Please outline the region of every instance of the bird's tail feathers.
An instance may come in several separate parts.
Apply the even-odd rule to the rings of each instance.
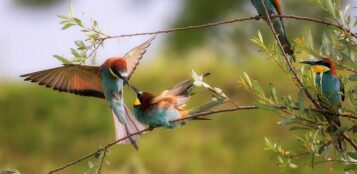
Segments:
[[[114,122],[115,124],[116,140],[118,140],[128,136],[129,135],[140,131],[146,128],[140,123],[139,123],[131,112],[127,107],[128,106],[124,105],[125,113],[126,124],[122,124],[117,118],[114,112],[113,113]],[[136,140],[140,137],[139,133],[138,135],[134,135],[123,140],[117,143],[120,144],[132,144],[134,148],[138,150],[138,145],[137,147]]]

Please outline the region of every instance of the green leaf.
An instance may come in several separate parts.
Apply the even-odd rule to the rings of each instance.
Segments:
[[[304,100],[305,94],[303,89],[300,89],[298,95],[298,102],[299,110],[302,111],[304,110]]]
[[[335,6],[332,1],[333,0],[326,0],[327,4],[327,9],[331,14],[334,18],[338,17],[336,15]]]
[[[272,83],[269,84],[269,88],[270,96],[272,96],[273,97],[276,103],[278,103],[278,98],[276,90],[273,85]]]
[[[61,29],[61,30],[65,30],[75,25],[76,24],[70,23],[68,23],[64,25]]]
[[[62,15],[57,15],[57,17],[64,19],[69,19],[69,17]]]
[[[310,163],[311,161],[310,165],[311,163],[311,168],[314,168],[315,160],[315,155],[313,152],[311,155],[311,159]]]
[[[347,131],[349,128],[346,126],[342,126],[338,128],[337,131],[338,132],[342,133],[343,132]]]
[[[244,76],[246,81],[248,82],[250,88],[251,87],[252,89],[252,84],[250,79],[247,73],[245,72],[243,72]]]
[[[72,62],[65,58],[61,56],[57,55],[53,55],[53,57],[54,57],[60,61],[64,64],[71,64]]]
[[[15,169],[14,170],[10,169],[12,170],[4,170],[0,171],[0,174],[20,174],[20,172],[19,171]]]
[[[344,167],[344,171],[356,170],[357,169],[357,165],[355,164],[349,164]]]
[[[88,167],[91,168],[95,167],[94,166],[93,162],[89,161],[88,163]]]
[[[349,79],[351,81],[357,81],[357,74],[356,74],[349,76],[348,80]]]
[[[302,120],[299,118],[289,118],[282,120],[276,123],[279,125],[286,125],[294,123],[301,123]]]
[[[356,153],[350,152],[348,152],[347,155],[356,160],[357,160],[357,153],[355,152]]]
[[[252,82],[254,90],[256,91],[258,95],[264,98],[265,98],[265,93],[261,86],[257,80],[253,80]]]
[[[69,6],[70,13],[73,18],[75,15],[74,7],[72,1]]]
[[[79,26],[83,27],[82,22],[80,19],[76,18],[72,18],[74,22],[78,24]]]
[[[255,105],[260,109],[266,110],[269,111],[276,111],[277,109],[273,106],[265,104],[257,103]]]
[[[311,130],[311,128],[305,127],[295,126],[296,127],[291,127],[290,126],[289,131],[306,131]]]
[[[80,54],[77,52],[78,51],[72,48],[70,48],[72,55],[74,55],[76,57],[80,57]]]

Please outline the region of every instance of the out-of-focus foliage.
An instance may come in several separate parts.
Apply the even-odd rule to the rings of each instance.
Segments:
[[[323,120],[314,113],[307,112],[310,106],[301,90],[296,90],[290,80],[287,66],[277,47],[271,45],[271,34],[264,22],[257,27],[257,22],[251,21],[249,25],[235,24],[214,29],[219,37],[212,36],[212,29],[186,32],[181,36],[173,34],[171,51],[178,53],[194,48],[204,41],[215,40],[218,51],[204,44],[200,49],[191,50],[187,56],[170,54],[176,61],[168,60],[166,54],[138,68],[132,79],[132,84],[148,91],[158,92],[187,77],[193,68],[198,72],[213,72],[209,84],[221,88],[227,96],[243,105],[254,103],[261,109],[274,112],[258,111],[245,111],[226,113],[207,122],[193,122],[183,127],[173,130],[160,129],[144,135],[139,141],[140,151],[136,152],[129,146],[118,145],[112,148],[106,159],[110,164],[105,164],[104,169],[105,173],[187,173],[267,173],[265,172],[277,173],[282,170],[288,173],[340,173],[343,169],[350,170],[355,168],[354,164],[345,165],[341,163],[327,162],[330,157],[352,162],[357,155],[349,147],[346,154],[336,154],[333,148],[326,149],[324,145],[327,139],[324,134]],[[58,93],[28,84],[26,87],[15,84],[0,85],[0,136],[4,138],[0,142],[0,168],[16,168],[27,173],[47,172],[61,164],[75,159],[113,140],[114,135],[111,113],[106,103],[97,99],[81,97]],[[326,27],[317,24],[309,25],[306,37],[302,38],[301,33],[306,31],[302,26],[303,21],[293,22],[287,21],[288,37],[301,36],[296,40],[297,48],[303,56],[311,55],[316,57],[321,54],[329,56],[354,69],[353,63],[355,58],[355,50],[348,35],[341,35],[336,31],[328,31]],[[183,26],[240,16],[249,12],[233,9],[246,7],[227,0],[226,4],[192,1],[192,8],[187,0],[186,15],[177,24]],[[251,51],[248,40],[258,28],[263,28],[262,34],[253,40],[273,62],[259,60],[249,56],[245,59],[232,61],[228,59],[222,49]],[[327,11],[317,10],[316,6],[309,8],[314,3],[308,2],[289,2],[286,9],[292,9],[288,14],[297,14],[326,17],[331,15],[339,19],[341,14],[329,5]],[[86,52],[88,45],[82,41],[75,41],[78,48],[70,50],[75,58],[68,60],[59,56],[55,56],[65,63],[72,62],[83,63],[89,56]],[[93,172],[98,165],[99,155],[68,169],[68,173]],[[354,96],[352,82],[356,76],[343,74],[352,106],[346,104],[346,110],[353,112]],[[298,73],[304,77],[304,84],[308,85],[311,92],[318,93],[311,79],[313,75],[302,68]],[[74,26],[84,27],[80,20],[72,16],[63,18],[64,29]],[[94,21],[89,28],[88,38],[102,37],[100,33],[96,33],[91,26],[95,26]],[[191,105],[198,105],[202,99],[193,97]],[[282,106],[288,108],[283,114],[274,106]],[[126,92],[127,102],[132,101],[134,95]],[[346,119],[344,125],[351,126],[356,123]],[[242,76],[241,84],[244,88],[236,88],[240,76]],[[280,138],[278,143],[269,139],[264,137]],[[258,100],[252,99],[251,94],[257,96]],[[277,162],[270,160],[271,153]],[[240,1],[237,3],[249,3],[249,1]],[[201,9],[208,10],[201,14]],[[307,124],[311,119],[314,124]],[[276,61],[278,66],[271,63]],[[341,129],[340,133],[348,130]],[[288,29],[294,28],[294,32]]]
[[[274,113],[263,111],[241,111],[213,116],[211,121],[196,121],[182,127],[173,130],[159,129],[143,135],[139,142],[140,151],[135,151],[131,146],[117,145],[111,148],[111,153],[106,159],[111,163],[104,165],[103,173],[138,173],[143,174],[170,173],[174,174],[185,173],[264,173],[268,170],[272,173],[278,173],[283,170],[287,173],[301,174],[318,173],[340,173],[342,164],[328,163],[319,165],[312,169],[305,166],[306,160],[297,160],[293,162],[300,167],[296,169],[284,169],[278,167],[279,163],[271,160],[272,153],[264,150],[265,146],[264,137],[271,137],[274,141],[278,140],[287,149],[294,149],[299,146],[294,135],[301,135],[301,132],[288,132],[288,128],[276,125],[279,119]],[[15,168],[24,173],[47,173],[48,171],[75,159],[113,141],[114,137],[113,119],[109,108],[104,100],[61,93],[32,84],[6,84],[2,82],[0,88],[0,169]],[[206,82],[220,88],[228,95],[241,104],[251,104],[253,100],[250,94],[238,88],[236,82],[244,71],[251,74],[252,78],[262,81],[262,86],[267,86],[270,82],[276,84],[277,91],[284,96],[293,88],[286,77],[269,61],[250,57],[248,61],[242,61],[234,63],[207,49],[196,52],[184,60],[170,61],[164,55],[160,58],[141,64],[132,78],[132,84],[139,87],[143,90],[150,91],[156,94],[165,89],[190,76],[192,68],[198,73],[209,71],[213,74],[206,78]],[[89,169],[89,161],[84,161],[79,164],[67,169],[62,173],[83,173]],[[134,101],[134,95],[127,87],[125,94],[128,105]],[[201,98],[193,97],[187,108],[201,104]],[[96,164],[97,158],[89,158],[92,164]],[[272,77],[269,82],[265,80],[267,76]],[[330,172],[330,166],[335,168]]]
[[[30,7],[47,7],[55,4],[61,2],[65,2],[62,0],[15,0],[16,3],[23,6]]]
[[[344,106],[334,106],[325,98],[315,82],[316,73],[314,74],[308,69],[304,67],[299,68],[293,67],[298,73],[304,88],[311,94],[313,99],[306,97],[304,89],[289,91],[296,94],[297,98],[290,95],[280,95],[273,85],[269,85],[269,93],[265,92],[263,87],[259,81],[251,79],[246,73],[241,78],[240,83],[242,87],[257,97],[257,106],[262,109],[281,114],[282,120],[277,124],[290,126],[290,131],[302,131],[306,135],[298,137],[301,143],[302,149],[295,149],[296,153],[290,151],[288,156],[283,149],[278,144],[273,144],[270,140],[266,140],[268,149],[274,152],[281,166],[293,168],[297,167],[292,160],[301,156],[309,156],[312,168],[319,163],[332,161],[345,163],[344,171],[357,170],[356,156],[355,151],[357,150],[350,141],[340,137],[350,137],[354,142],[356,134],[353,130],[356,125],[356,119],[348,119],[340,117],[342,124],[335,129],[331,129],[331,123],[329,123],[328,118],[331,114],[315,112],[311,112],[311,108],[319,109],[323,108],[325,111],[332,112],[334,117],[338,114],[346,111],[356,115],[356,104],[355,82],[354,77],[357,70],[356,63],[356,38],[345,31],[335,28],[331,28],[322,33],[322,39],[320,43],[315,45],[316,38],[312,35],[310,30],[307,30],[307,35],[296,40],[298,50],[303,54],[315,59],[319,59],[322,57],[331,57],[345,73],[340,74],[345,90],[346,100]],[[259,46],[264,54],[265,54],[280,67],[282,74],[286,74],[294,80],[293,72],[288,65],[287,62],[276,45],[265,44],[262,34],[258,32],[258,36],[252,39],[253,43]],[[329,13],[330,17],[345,27],[351,29],[356,28],[357,24],[352,16],[348,16],[349,6],[341,10],[338,1],[316,1],[319,7]],[[313,105],[314,101],[318,105]],[[292,81],[291,83],[297,83]]]
[[[169,45],[168,47],[170,52],[177,52],[181,54],[189,53],[189,51],[208,44],[213,45],[219,50],[223,52],[230,51],[240,54],[249,54],[252,50],[250,44],[242,44],[256,33],[257,28],[261,29],[263,35],[270,36],[267,40],[268,42],[272,41],[271,33],[267,25],[262,21],[260,22],[251,22],[235,23],[228,25],[208,29],[189,32],[178,32],[171,35],[168,40]],[[178,27],[208,23],[242,17],[242,16],[257,15],[250,2],[250,0],[239,0],[207,1],[203,2],[199,0],[185,0],[183,9],[177,20],[173,22],[172,27]],[[281,1],[283,9],[283,14],[290,14],[315,17],[323,19],[327,17],[329,14],[321,10],[316,10],[316,8],[311,1]],[[292,38],[301,35],[307,27],[310,29],[317,39],[322,38],[319,34],[322,30],[326,29],[326,26],[313,24],[303,21],[297,22],[288,18],[285,22],[288,37]],[[342,0],[342,3],[347,3],[347,0]]]

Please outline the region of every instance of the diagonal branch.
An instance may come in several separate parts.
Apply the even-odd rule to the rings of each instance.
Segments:
[[[93,152],[86,155],[79,159],[72,162],[68,163],[65,165],[49,172],[49,174],[57,172],[76,164],[103,151],[108,148],[118,143],[119,142],[124,140],[130,137],[141,134],[145,132],[151,131],[154,129],[150,128],[145,128],[147,129],[144,129],[135,133],[130,134],[125,137],[124,137],[113,142],[108,144],[105,146]],[[183,119],[180,119],[174,120],[171,122],[178,122],[184,120],[194,118],[192,117],[205,116],[220,113],[237,111],[238,110],[247,110],[258,109],[256,106],[252,105],[250,106],[241,106],[238,108],[225,109],[217,110],[213,110],[208,112],[204,112],[196,114],[191,115]]]
[[[138,132],[127,135],[127,136],[110,143],[105,146],[74,161],[66,164],[63,166],[49,172],[49,174],[57,172],[76,164],[80,162],[97,154],[107,150],[110,147],[116,144],[121,141],[133,136],[144,133],[145,132],[152,131],[152,129],[151,128],[147,128]],[[185,120],[195,118],[193,117],[205,116],[209,116],[215,114],[228,112],[232,112],[242,110],[252,110],[259,109],[257,106],[253,105],[244,105],[246,106],[241,106],[232,108],[216,110],[213,110],[190,115],[187,117],[179,119],[174,120],[171,122],[177,122]],[[357,116],[353,115],[349,113],[344,113],[346,114],[340,114],[340,116],[344,116],[342,117],[357,119]],[[307,109],[305,110],[309,110],[322,113],[326,113],[326,111],[325,110],[313,109]],[[282,106],[276,106],[277,109],[286,109],[286,107]],[[295,110],[299,110],[299,108],[294,108]]]
[[[320,106],[310,93],[304,86],[301,79],[298,76],[296,72],[294,67],[292,66],[291,62],[288,57],[284,50],[283,46],[278,37],[278,35],[274,28],[273,24],[271,20],[271,17],[266,7],[264,0],[261,0],[263,7],[265,11],[265,15],[269,26],[273,33],[274,37],[277,42],[280,49],[291,72],[294,77],[295,81],[296,81],[299,88],[303,89],[303,90],[305,94],[310,100],[314,105],[317,108],[321,108]]]
[[[264,0],[261,0],[265,13],[266,18],[275,38],[282,53],[296,81],[299,86],[299,88],[303,89],[303,90],[305,94],[315,106],[316,108],[321,109],[321,107],[317,102],[312,96],[309,92],[303,85],[303,84],[301,80],[298,76],[294,68],[289,60],[279,39],[277,33],[274,28],[273,24],[271,20],[271,16],[270,16],[266,6]],[[357,144],[351,139],[349,137],[344,131],[342,134],[342,135],[351,145],[356,151],[357,149]]]

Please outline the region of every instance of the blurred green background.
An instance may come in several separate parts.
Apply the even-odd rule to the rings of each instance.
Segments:
[[[279,119],[278,115],[263,111],[240,111],[214,115],[211,121],[193,122],[187,125],[173,130],[159,129],[143,135],[139,141],[140,151],[135,151],[131,146],[117,145],[111,148],[111,154],[106,158],[112,164],[104,166],[103,173],[173,174],[186,173],[299,173],[341,173],[343,169],[337,164],[331,163],[319,164],[312,169],[307,158],[295,161],[300,167],[296,169],[280,169],[275,159],[271,157],[272,153],[264,150],[264,137],[268,137],[290,149],[300,148],[296,137],[297,133],[288,131],[288,127],[282,127],[275,124]],[[9,77],[0,80],[0,169],[15,168],[24,173],[45,173],[68,162],[72,161],[114,140],[114,131],[111,112],[106,102],[100,99],[74,96],[69,94],[55,92],[49,89],[21,81],[17,78]],[[213,74],[206,79],[209,84],[223,89],[225,93],[243,105],[250,105],[255,100],[252,96],[238,87],[237,81],[244,71],[250,74],[252,78],[260,80],[265,88],[271,82],[275,84],[281,95],[288,94],[296,95],[297,91],[290,83],[288,77],[282,74],[277,67],[264,57],[249,40],[260,29],[268,40],[272,38],[264,22],[251,21],[202,30],[179,32],[165,36],[155,54],[151,52],[153,58],[146,58],[132,78],[132,83],[143,90],[157,93],[189,77],[192,69],[199,73],[208,72]],[[170,27],[192,25],[244,16],[255,15],[248,1],[233,0],[213,1],[185,0],[180,3],[182,7],[176,16],[176,20],[167,22]],[[289,1],[284,4],[284,10],[290,13],[323,18],[327,16],[311,2]],[[305,22],[290,20],[285,23],[290,38],[301,37],[307,27],[315,34],[317,44],[325,27]],[[66,1],[61,3],[51,0],[34,0],[30,1],[16,0],[16,7],[32,9],[44,8],[69,3]],[[88,161],[95,162],[95,157],[62,171],[62,173],[84,173],[88,168]],[[199,104],[208,94],[199,94],[189,103],[188,108]],[[126,100],[129,106],[134,99],[132,92],[126,92]],[[304,55],[298,55],[302,60]],[[141,0],[134,3],[140,4]],[[30,60],[32,55],[27,55]]]

